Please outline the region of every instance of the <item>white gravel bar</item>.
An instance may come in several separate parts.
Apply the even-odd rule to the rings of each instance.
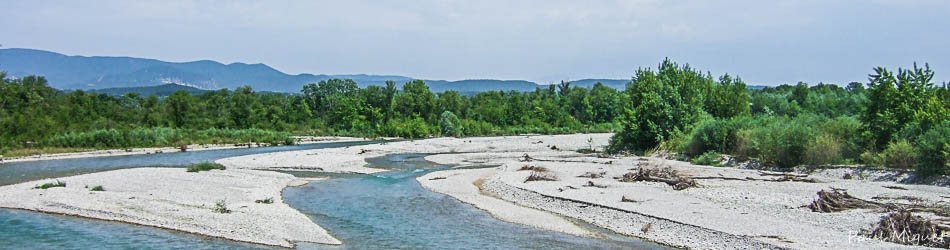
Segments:
[[[342,244],[337,240],[303,214],[284,203],[281,197],[282,190],[287,186],[307,183],[288,174],[269,171],[241,170],[218,170],[190,173],[183,168],[135,168],[109,171],[62,178],[35,181],[0,187],[0,207],[20,209],[114,221],[164,228],[239,241],[292,248],[295,242],[308,242],[328,244]],[[46,189],[33,189],[38,185],[58,181],[66,182],[66,187],[54,187]],[[216,213],[212,209],[218,201],[224,201],[231,213]],[[274,203],[268,204],[254,202],[270,198]],[[105,191],[90,191],[93,186],[102,186]]]

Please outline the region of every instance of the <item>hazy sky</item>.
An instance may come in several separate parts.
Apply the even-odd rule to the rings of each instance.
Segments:
[[[399,74],[418,78],[455,80],[476,78],[523,79],[544,83],[583,78],[606,78],[629,79],[638,67],[654,67],[665,57],[717,74],[738,74],[750,84],[767,84],[865,81],[874,66],[909,67],[914,61],[930,63],[939,82],[950,80],[950,0],[810,1],[662,1],[658,0],[602,1],[518,1],[498,0],[476,1],[234,1],[64,1],[0,0],[0,43],[5,48],[17,47],[49,50],[70,55],[97,55],[142,57],[173,61],[209,59],[224,62],[264,63],[287,73],[366,74]]]

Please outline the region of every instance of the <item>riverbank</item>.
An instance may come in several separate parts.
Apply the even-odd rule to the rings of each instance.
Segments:
[[[821,190],[846,189],[848,193],[860,199],[908,203],[900,197],[910,197],[929,202],[946,202],[950,193],[949,188],[926,185],[906,185],[888,181],[876,181],[858,176],[850,179],[820,171],[804,177],[814,181],[775,181],[783,176],[756,170],[712,167],[648,157],[603,157],[596,154],[581,154],[579,150],[599,149],[606,145],[611,134],[579,134],[573,135],[489,137],[467,138],[439,138],[338,148],[261,154],[224,159],[217,161],[231,168],[297,170],[361,173],[373,173],[385,170],[366,167],[365,159],[389,154],[410,153],[434,154],[425,159],[441,164],[466,166],[479,165],[500,165],[493,171],[450,170],[431,173],[418,179],[421,184],[431,190],[447,194],[491,213],[499,219],[570,233],[570,227],[551,227],[550,214],[573,218],[623,234],[678,247],[711,249],[748,248],[778,248],[891,249],[909,247],[866,237],[865,233],[886,214],[881,210],[859,209],[833,213],[816,213],[804,207],[819,197],[815,194]],[[697,179],[698,186],[679,191],[662,182],[637,181],[623,182],[617,180],[625,174],[644,169],[667,168]],[[535,211],[516,216],[506,215],[512,204]],[[525,181],[533,174],[543,177],[536,181]],[[520,170],[539,167],[545,171]],[[500,206],[499,199],[511,203]]]
[[[568,218],[608,229],[618,233],[676,247],[710,249],[756,248],[895,249],[911,247],[868,238],[864,234],[886,213],[873,209],[856,209],[833,213],[818,213],[804,207],[819,197],[815,194],[821,190],[846,189],[849,194],[864,200],[904,203],[934,203],[950,201],[950,188],[930,185],[909,185],[871,176],[845,176],[841,170],[817,170],[813,173],[788,175],[756,170],[703,166],[651,157],[611,157],[577,152],[603,148],[612,134],[560,135],[459,138],[438,138],[343,147],[255,154],[216,160],[229,170],[209,172],[228,176],[242,174],[281,175],[292,180],[299,180],[291,176],[264,170],[282,170],[348,173],[376,173],[388,170],[370,167],[366,159],[388,155],[412,153],[431,154],[424,159],[443,165],[474,166],[498,166],[493,168],[438,171],[416,178],[424,188],[447,195],[486,211],[501,220],[574,235],[598,236],[574,224]],[[59,196],[35,197],[44,192],[64,192],[31,189],[37,182],[1,187],[0,206],[31,206],[34,210],[45,209],[54,212],[72,207],[82,208],[87,202]],[[112,177],[128,185],[168,182],[182,187],[157,186],[141,191],[181,188],[200,193],[206,180],[180,181],[181,175],[137,180],[131,172],[112,171],[68,178],[80,178],[116,172]],[[646,170],[667,168],[694,179],[697,184],[679,190],[662,182],[640,181],[621,181],[624,175]],[[136,215],[137,211],[117,206],[96,204],[122,201],[133,204],[139,201],[113,200],[96,200],[98,193],[81,189],[73,192],[90,196],[89,206],[99,206],[102,216],[120,213]],[[217,189],[246,190],[271,185],[248,179],[246,183],[221,180]],[[234,191],[218,194],[217,199],[225,198],[231,205],[232,196],[244,203],[261,198]],[[208,212],[208,197],[197,203],[191,200],[192,211]],[[308,223],[320,228],[305,217],[280,219],[289,223]],[[161,217],[161,211],[178,208],[158,207],[151,211]],[[267,219],[268,213],[250,213],[246,215]],[[264,241],[275,242],[276,236],[263,236]],[[117,220],[137,223],[134,216]],[[277,190],[274,204],[279,204],[280,194]],[[181,216],[203,216],[201,212]],[[209,228],[191,229],[198,233]],[[54,202],[60,198],[72,203]]]
[[[818,191],[838,189],[863,200],[901,204],[932,204],[950,201],[950,188],[930,185],[909,185],[896,183],[890,179],[847,175],[839,169],[817,170],[810,174],[793,174],[787,177],[782,174],[752,170],[693,165],[689,163],[648,157],[602,157],[595,154],[581,154],[572,151],[587,147],[584,137],[578,136],[567,146],[558,146],[559,150],[524,151],[499,153],[474,153],[433,155],[426,159],[443,164],[497,164],[501,166],[490,175],[464,170],[451,170],[432,173],[418,179],[424,185],[454,186],[461,185],[478,185],[480,193],[520,205],[584,221],[623,234],[637,237],[676,247],[708,249],[763,248],[844,249],[886,249],[919,248],[870,239],[866,235],[886,213],[876,209],[856,209],[833,213],[812,212],[807,206],[816,199]],[[698,185],[678,191],[666,183],[644,181],[622,182],[623,175],[645,169],[662,169],[668,167],[683,176],[694,178]],[[493,212],[492,205],[439,189],[434,189]],[[595,149],[607,142],[594,137]]]
[[[8,157],[3,159],[3,163],[8,163],[35,161],[71,159],[95,157],[134,155],[168,153],[181,152],[181,147],[154,147],[152,148],[111,149],[105,150],[96,150],[77,152],[49,154],[44,154],[16,157]],[[217,150],[269,146],[265,144],[249,143],[251,144],[208,144],[200,145],[196,144],[187,146],[185,150],[190,151]],[[298,144],[330,143],[335,142],[366,141],[369,139],[350,137],[324,137],[304,136],[299,138]],[[3,167],[2,163],[0,163],[0,167]]]
[[[296,242],[310,242],[326,244],[342,244],[325,230],[298,211],[285,204],[281,197],[282,190],[289,186],[306,184],[306,181],[287,174],[268,171],[242,170],[218,170],[190,173],[183,168],[138,168],[118,170],[30,182],[0,187],[0,207],[20,209],[130,223],[170,229],[239,241],[292,248]],[[59,181],[65,183],[65,187],[50,187],[46,189],[38,189],[34,187]],[[91,191],[95,186],[100,186],[103,191]]]

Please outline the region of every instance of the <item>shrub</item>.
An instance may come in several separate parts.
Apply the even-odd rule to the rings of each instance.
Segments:
[[[215,163],[205,162],[206,163],[201,163],[193,164],[187,167],[187,172],[192,172],[209,171],[215,169],[221,170],[225,170],[226,169],[223,165]]]
[[[853,117],[845,116],[830,119],[821,124],[821,131],[825,134],[830,135],[837,139],[840,144],[840,149],[841,157],[845,159],[851,159],[858,158],[860,154],[864,151],[863,145],[867,145],[864,141],[865,137],[862,136],[863,129],[860,121]]]
[[[909,169],[915,165],[917,156],[916,150],[912,144],[905,140],[902,139],[897,141],[889,143],[886,149],[881,154],[881,159],[885,165],[885,166],[903,169]]]
[[[830,134],[823,134],[816,137],[810,142],[808,144],[806,148],[804,159],[807,164],[814,165],[824,165],[840,163],[842,158],[841,154],[842,146],[839,140],[834,136]]]
[[[54,182],[41,184],[34,187],[34,189],[46,189],[56,187],[66,187],[66,183],[59,180],[57,180]]]
[[[422,138],[430,134],[430,129],[427,123],[420,116],[413,119],[403,119],[405,118],[394,119],[387,123],[383,133],[388,136],[395,136],[409,139]]]
[[[803,158],[807,144],[813,139],[813,131],[810,127],[806,126],[806,122],[798,119],[790,120],[786,118],[771,122],[768,125],[756,127],[752,132],[752,140],[755,153],[765,162],[784,168],[794,167],[802,163]]]
[[[441,132],[443,136],[449,136],[458,137],[462,135],[462,128],[460,127],[461,123],[458,117],[453,113],[449,111],[444,111],[441,115],[439,125]]]
[[[713,151],[709,151],[705,153],[692,159],[690,162],[697,165],[698,165],[721,166],[721,162],[722,156],[720,153]]]
[[[100,185],[98,185],[93,187],[89,190],[92,191],[105,191],[103,187]]]
[[[932,129],[927,132],[916,141],[919,148],[919,157],[920,163],[917,168],[919,172],[926,175],[933,174],[946,174],[948,169],[950,169],[950,123],[944,123],[944,125]]]
[[[220,200],[218,201],[217,201],[212,209],[213,212],[218,213],[222,213],[224,214],[232,212],[226,207],[226,203],[224,200]]]
[[[269,204],[273,203],[273,199],[274,198],[270,197],[262,200],[255,200],[255,203],[265,204]]]
[[[746,128],[750,127],[752,123],[752,119],[745,117],[740,118],[707,120],[694,129],[689,143],[688,154],[695,156],[710,151],[723,152],[730,153],[736,150],[736,145],[739,131]]]

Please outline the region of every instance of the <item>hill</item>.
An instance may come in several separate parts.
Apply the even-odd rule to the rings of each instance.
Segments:
[[[149,91],[156,91],[166,84],[185,85],[207,90],[225,88],[233,89],[248,84],[256,90],[296,93],[300,91],[303,85],[333,78],[352,79],[362,87],[373,85],[384,85],[388,79],[401,83],[415,79],[407,76],[354,74],[345,75],[307,74],[289,75],[263,64],[230,63],[226,64],[208,60],[188,62],[169,62],[152,59],[127,57],[79,56],[70,56],[43,50],[13,48],[0,50],[0,70],[5,71],[12,77],[21,77],[29,75],[42,75],[48,79],[51,86],[61,89],[70,89],[124,91],[116,88],[151,87],[160,86],[155,89],[142,89]],[[435,80],[425,80],[433,91],[456,90],[462,92],[477,92],[493,90],[502,90],[531,91],[538,87],[547,87],[530,81],[517,80],[474,79],[457,81]],[[574,80],[575,86],[591,87],[597,81],[622,90],[627,80],[596,79]]]
[[[87,92],[105,94],[113,96],[121,96],[130,93],[136,93],[143,96],[156,95],[161,97],[170,95],[175,92],[180,91],[186,91],[193,95],[197,95],[205,92],[210,91],[189,86],[174,84],[164,84],[156,86],[134,87],[111,88],[91,90]]]

